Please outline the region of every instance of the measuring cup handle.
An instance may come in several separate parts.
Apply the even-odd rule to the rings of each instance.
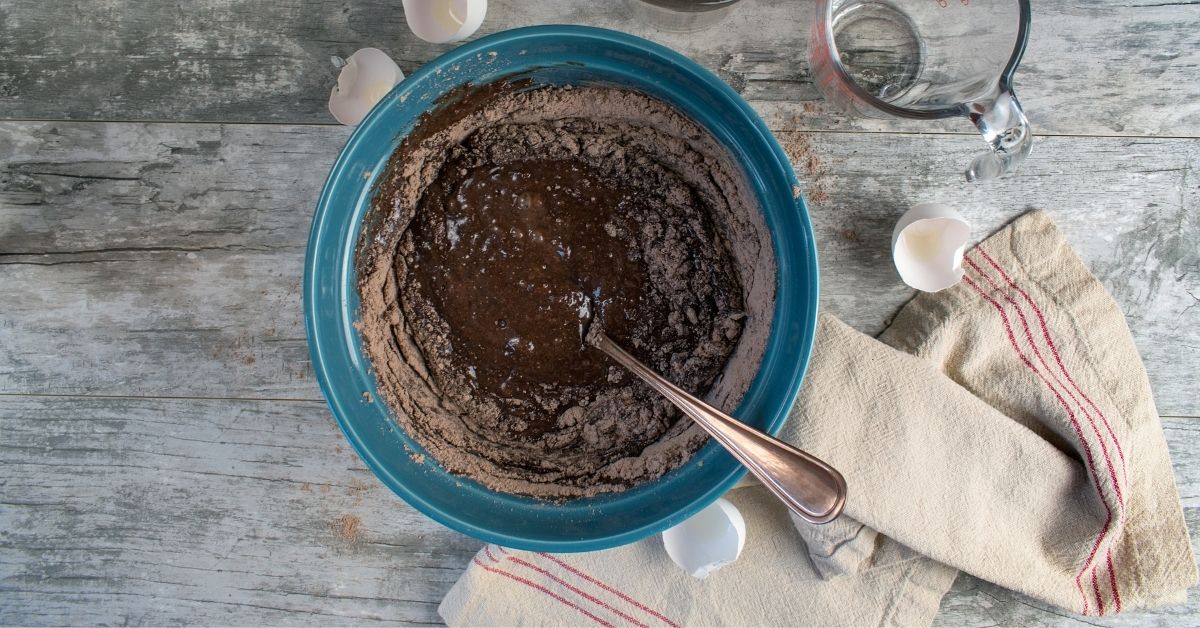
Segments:
[[[991,150],[976,157],[965,174],[968,181],[994,179],[1014,172],[1030,152],[1032,141],[1032,135],[1028,121],[1012,89],[1006,89],[997,96],[994,102],[975,103],[971,107],[970,118],[977,126]]]

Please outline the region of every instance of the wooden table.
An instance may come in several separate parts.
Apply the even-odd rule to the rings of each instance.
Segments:
[[[369,45],[383,48],[409,71],[449,48],[416,41],[405,27],[398,0],[183,3],[102,0],[71,4],[0,0],[0,623],[417,624],[437,622],[436,606],[480,543],[428,521],[385,489],[346,446],[313,378],[301,320],[301,270],[310,218],[321,184],[349,129],[335,124],[324,107],[335,72],[328,59]],[[1200,175],[1200,9],[1193,3],[1120,0],[1039,3],[1017,87],[1038,135],[1032,156],[1016,179],[966,185],[959,171],[983,144],[966,122],[902,123],[849,119],[821,102],[807,70],[805,44],[811,1],[748,0],[721,27],[691,35],[667,34],[633,22],[620,2],[493,0],[483,32],[546,22],[583,23],[629,31],[672,46],[711,68],[748,98],[794,155],[808,195],[822,262],[822,308],[873,334],[910,295],[891,267],[888,243],[898,213],[916,201],[939,200],[963,209],[980,237],[1032,207],[1046,208],[1125,310],[1154,385],[1194,543],[1200,531]],[[1084,620],[964,575],[943,602],[938,624],[1070,624]],[[1106,625],[1197,623],[1200,596],[1193,590],[1188,605],[1087,622]]]

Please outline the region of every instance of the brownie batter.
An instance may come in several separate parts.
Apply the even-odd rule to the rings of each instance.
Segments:
[[[741,178],[715,140],[669,106],[640,94],[611,88],[546,88],[522,92],[514,86],[495,85],[473,91],[423,119],[394,155],[359,244],[361,331],[383,395],[402,427],[448,469],[501,491],[560,499],[620,490],[662,475],[686,461],[706,440],[705,434],[664,400],[598,351],[582,344],[582,334],[593,319],[601,321],[607,334],[677,384],[731,410],[755,374],[770,323],[774,275],[768,235]]]
[[[582,329],[595,315],[605,319],[618,337],[628,337],[631,330],[643,335],[664,324],[669,306],[648,284],[649,275],[635,238],[619,238],[614,225],[630,222],[624,217],[647,211],[643,204],[581,160],[523,160],[494,165],[476,151],[451,160],[427,190],[410,234],[419,245],[406,262],[412,270],[406,288],[429,299],[448,326],[456,359],[466,366],[480,393],[492,397],[512,419],[506,423],[531,438],[553,429],[556,415],[546,402],[552,396],[560,406],[582,396],[594,396],[607,384],[608,359],[581,344]]]

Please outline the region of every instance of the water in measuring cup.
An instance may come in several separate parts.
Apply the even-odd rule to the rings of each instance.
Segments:
[[[922,42],[915,25],[909,17],[888,2],[875,0],[849,0],[834,6],[831,24],[832,32],[841,63],[858,86],[881,100],[891,102],[900,98],[915,84],[922,71],[923,53]]]

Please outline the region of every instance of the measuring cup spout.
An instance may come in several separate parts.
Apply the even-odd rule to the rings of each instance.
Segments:
[[[1009,87],[1001,91],[993,101],[973,103],[970,107],[969,118],[975,123],[991,150],[976,157],[966,172],[966,179],[970,181],[994,179],[1014,172],[1029,154],[1032,144],[1032,135],[1028,121],[1015,95]]]

